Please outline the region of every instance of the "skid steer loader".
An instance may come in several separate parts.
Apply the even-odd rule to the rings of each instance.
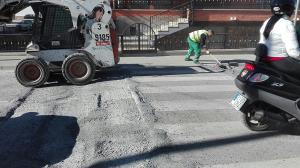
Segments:
[[[26,51],[27,57],[21,61],[17,66],[15,72],[17,80],[24,86],[29,87],[39,87],[48,81],[50,73],[62,73],[65,79],[70,83],[76,85],[83,85],[88,84],[92,80],[97,69],[112,67],[116,65],[119,61],[118,53],[113,51],[112,43],[114,40],[111,36],[111,31],[110,26],[112,14],[109,0],[0,0],[0,20],[10,20],[13,14],[29,6],[31,6],[35,14],[33,29],[32,39],[31,43],[27,46]],[[94,11],[95,7],[102,8],[103,15],[100,21],[93,20],[94,18],[87,17]]]

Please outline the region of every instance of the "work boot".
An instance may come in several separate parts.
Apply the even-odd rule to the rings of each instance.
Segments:
[[[188,58],[183,59],[186,61],[192,61],[192,59]]]
[[[199,59],[195,59],[193,62],[196,64],[198,64],[199,63]]]

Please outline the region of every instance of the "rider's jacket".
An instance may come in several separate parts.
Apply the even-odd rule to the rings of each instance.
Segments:
[[[265,44],[268,48],[268,56],[271,57],[286,57],[290,56],[295,58],[300,56],[299,44],[298,43],[295,29],[293,24],[288,18],[288,16],[284,16],[278,20],[275,24],[272,30],[271,31],[268,39],[265,38],[264,33],[263,35],[266,26],[269,20],[270,19],[266,20],[260,30],[260,39],[259,43]]]

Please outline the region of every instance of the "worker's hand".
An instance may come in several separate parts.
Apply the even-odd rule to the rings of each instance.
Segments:
[[[210,51],[208,50],[206,50],[206,54],[209,55],[210,53]]]

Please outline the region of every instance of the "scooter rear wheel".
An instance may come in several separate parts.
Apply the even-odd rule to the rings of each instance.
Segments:
[[[253,108],[250,109],[250,110],[244,113],[243,114],[243,121],[246,127],[249,129],[253,131],[265,131],[269,129],[270,128],[270,124],[262,118],[263,119],[257,120],[254,116],[257,109]]]

